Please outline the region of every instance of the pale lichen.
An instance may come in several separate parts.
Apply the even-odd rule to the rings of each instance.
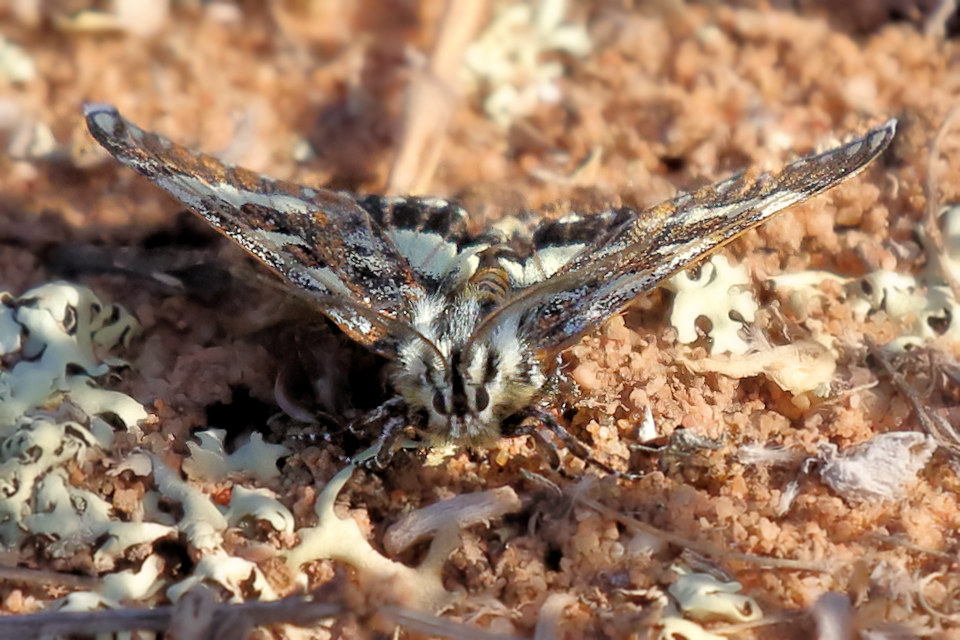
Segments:
[[[96,444],[91,433],[77,422],[59,422],[48,416],[21,416],[13,432],[0,442],[0,495],[4,496],[0,503],[0,544],[8,548],[17,544],[28,530],[26,520],[35,510],[35,496],[39,489],[38,483],[50,472],[69,461],[82,461],[90,447]],[[41,509],[47,511],[55,509],[56,505],[45,503]]]
[[[713,372],[733,378],[742,378],[763,375],[772,380],[782,389],[794,395],[810,392],[821,396],[826,395],[826,390],[836,370],[837,353],[818,342],[811,340],[799,340],[790,344],[766,347],[745,354],[713,356],[694,360],[679,356],[679,361],[696,373]]]
[[[790,292],[788,303],[798,311],[802,311],[804,296],[821,295],[818,288],[825,282],[839,283],[844,289],[856,319],[863,321],[871,314],[883,311],[899,328],[899,334],[885,345],[886,351],[901,352],[936,341],[960,342],[960,308],[952,290],[945,283],[947,276],[955,279],[960,272],[960,207],[945,207],[940,216],[945,235],[944,260],[936,260],[936,250],[926,238],[922,224],[917,230],[929,255],[926,272],[919,277],[879,268],[859,278],[847,278],[826,272],[810,271],[773,277],[770,281],[778,290]],[[941,262],[950,273],[945,275],[941,269]]]
[[[736,581],[724,582],[708,574],[690,572],[683,569],[675,568],[680,574],[678,580],[667,589],[684,617],[701,622],[723,621],[728,622],[748,622],[762,618],[762,610],[753,598],[740,594],[743,585]]]
[[[267,522],[274,530],[285,533],[293,533],[295,524],[293,515],[284,505],[277,500],[275,494],[267,488],[247,488],[239,485],[232,488],[230,505],[225,514],[230,526],[236,526],[243,521],[251,519]]]
[[[718,640],[725,637],[703,628],[702,623],[717,622],[740,623],[759,620],[762,616],[762,611],[754,599],[739,593],[742,588],[741,583],[722,581],[708,574],[692,572],[684,567],[675,566],[673,570],[679,574],[678,580],[667,588],[671,597],[665,615],[658,623],[659,630],[656,637],[660,640]]]
[[[228,525],[227,519],[209,497],[197,487],[181,479],[176,471],[168,467],[156,456],[151,454],[153,477],[158,492],[167,500],[179,505],[183,515],[176,525],[191,547],[205,553],[220,549],[223,539],[222,535]]]
[[[227,554],[221,548],[206,555],[198,562],[191,575],[167,589],[166,594],[172,601],[176,601],[196,585],[207,583],[221,586],[229,595],[228,601],[238,603],[250,598],[266,601],[276,600],[278,596],[256,564],[248,560]]]
[[[710,324],[707,334],[711,341],[710,353],[725,353],[742,354],[749,350],[750,345],[740,334],[745,325],[754,321],[759,306],[750,287],[750,277],[742,265],[732,266],[724,256],[716,255],[703,263],[698,271],[682,271],[666,281],[663,286],[675,293],[670,315],[670,324],[677,329],[677,340],[682,344],[690,344],[701,338],[696,323],[701,318],[706,318]]]
[[[61,611],[89,611],[101,608],[120,608],[126,603],[146,600],[158,592],[163,586],[163,581],[159,579],[163,569],[163,562],[158,555],[147,557],[139,568],[103,575],[97,590],[74,592],[56,602],[52,608]]]
[[[262,434],[253,432],[248,441],[231,454],[227,454],[224,445],[226,431],[219,429],[207,429],[194,435],[200,443],[188,441],[186,445],[190,453],[189,458],[185,459],[182,466],[185,473],[192,479],[205,480],[222,480],[232,473],[249,474],[262,481],[270,481],[280,476],[276,461],[290,454],[290,450],[284,446],[264,442]]]
[[[92,378],[104,375],[125,362],[99,354],[126,345],[139,328],[132,316],[117,306],[104,304],[88,288],[64,283],[52,283],[34,288],[18,298],[0,293],[0,342],[5,360],[15,362],[11,367],[0,369],[0,437],[8,435],[18,419],[28,412],[46,406],[53,400],[67,396],[90,415],[111,414],[118,416],[131,430],[148,415],[136,402],[120,394],[92,391]],[[99,438],[107,438],[107,430],[100,429]]]
[[[335,514],[334,507],[337,496],[348,481],[354,470],[352,465],[337,474],[327,485],[317,499],[315,508],[318,520],[316,527],[298,529],[301,542],[286,554],[287,564],[296,569],[308,562],[324,559],[340,561],[355,567],[361,580],[382,585],[392,585],[394,593],[410,606],[426,611],[439,611],[452,601],[454,594],[444,589],[442,572],[444,563],[460,542],[457,525],[442,529],[433,540],[426,556],[419,566],[414,568],[381,555],[368,541],[356,522],[350,518],[342,519]]]
[[[564,66],[558,61],[544,60],[544,53],[561,52],[574,57],[583,57],[592,49],[589,35],[582,25],[565,22],[567,4],[565,0],[541,0],[535,5],[531,3],[504,3],[496,13],[492,21],[466,51],[465,65],[480,91],[484,92],[483,107],[490,118],[505,128],[516,119],[528,114],[541,102],[556,102],[560,95],[555,83],[564,73]]]

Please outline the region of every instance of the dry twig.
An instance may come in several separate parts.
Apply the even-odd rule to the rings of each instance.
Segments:
[[[916,391],[911,387],[878,346],[868,337],[864,337],[871,355],[883,368],[888,375],[900,394],[907,399],[914,411],[922,430],[935,439],[938,445],[950,452],[951,456],[960,457],[960,435],[949,422],[929,409]]]
[[[335,580],[311,595],[299,595],[271,602],[218,603],[203,589],[188,593],[175,605],[152,608],[101,610],[85,612],[49,612],[0,618],[0,638],[28,638],[57,635],[89,635],[136,630],[166,632],[176,627],[176,637],[185,639],[230,640],[246,637],[253,627],[282,624],[310,627],[325,619],[353,616],[361,624],[375,616],[407,629],[430,635],[463,640],[518,640],[514,637],[490,633],[483,630],[426,613],[391,605],[358,608],[351,600],[343,581]]]
[[[947,26],[950,18],[954,16],[957,10],[957,0],[940,0],[937,7],[928,17],[924,26],[924,31],[925,35],[941,40],[946,39],[948,30]]]
[[[166,631],[179,613],[183,612],[175,605],[147,609],[139,608],[104,610],[84,612],[62,612],[56,611],[0,618],[0,638],[26,638],[55,635],[89,635],[135,630]],[[242,616],[254,626],[285,623],[305,626],[322,619],[342,615],[346,611],[342,603],[318,602],[302,595],[272,602],[247,602],[239,604],[215,603],[210,625],[203,631],[210,632],[230,626],[232,621]],[[209,639],[217,635],[206,635]]]
[[[47,586],[54,585],[71,589],[94,589],[98,584],[98,580],[92,577],[61,573],[62,572],[15,567],[0,567],[0,583],[8,585],[12,583],[29,584],[37,584]]]
[[[457,93],[456,84],[464,53],[473,38],[486,5],[485,1],[463,2],[448,0],[438,30],[437,41],[426,68],[416,72],[406,92],[403,117],[403,127],[398,151],[390,170],[385,191],[389,194],[418,194],[428,187],[438,163],[444,135],[456,102]]]
[[[837,568],[826,563],[806,562],[798,560],[760,556],[733,551],[695,540],[673,533],[665,531],[610,508],[590,498],[579,496],[576,499],[583,504],[619,522],[629,529],[642,532],[674,545],[693,550],[705,556],[731,561],[738,561],[753,565],[782,569],[830,573]]]

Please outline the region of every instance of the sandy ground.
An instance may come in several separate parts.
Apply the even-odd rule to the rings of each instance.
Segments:
[[[905,334],[904,326],[882,309],[859,314],[844,286],[824,280],[803,296],[766,282],[776,274],[824,271],[855,279],[882,269],[919,275],[929,260],[915,233],[925,214],[929,146],[958,95],[956,16],[923,2],[856,2],[831,13],[829,3],[789,3],[573,2],[560,23],[495,42],[483,56],[513,47],[534,61],[481,81],[454,63],[442,90],[405,110],[413,86],[423,83],[443,12],[443,2],[198,2],[106,4],[67,1],[0,3],[0,34],[14,50],[0,71],[0,287],[14,294],[64,276],[133,312],[144,331],[123,355],[132,365],[100,383],[133,396],[152,414],[142,436],[72,464],[70,481],[112,501],[117,519],[136,519],[137,501],[154,486],[150,477],[104,475],[136,446],[145,447],[179,470],[192,434],[209,426],[228,430],[228,448],[258,430],[275,443],[283,436],[265,426],[276,409],[274,378],[299,357],[296,342],[311,314],[286,308],[284,290],[164,193],[108,157],[87,135],[80,111],[86,101],[109,102],[140,126],[249,168],[300,183],[366,192],[413,190],[461,200],[481,224],[523,210],[598,212],[615,205],[642,208],[754,164],[771,169],[897,116],[899,136],[887,153],[854,181],[778,218],[724,250],[728,259],[745,267],[760,304],[754,324],[780,346],[825,335],[837,364],[826,393],[784,391],[770,376],[697,373],[683,362],[708,357],[708,341],[682,346],[669,317],[671,293],[656,291],[563,354],[563,370],[579,389],[565,389],[560,408],[571,429],[614,467],[645,472],[637,481],[610,477],[562,451],[565,474],[555,473],[530,439],[506,439],[490,450],[457,452],[433,465],[403,452],[381,473],[358,472],[340,495],[338,514],[355,519],[374,548],[414,568],[429,555],[425,541],[392,554],[384,549],[386,531],[406,513],[462,494],[511,486],[521,503],[507,515],[464,528],[440,572],[443,588],[453,593],[442,619],[523,637],[658,637],[675,564],[737,580],[765,616],[748,632],[728,616],[703,625],[739,638],[857,637],[858,630],[960,639],[955,569],[960,515],[949,447],[942,447],[894,499],[853,499],[800,467],[825,442],[846,449],[884,432],[924,430],[910,401],[867,348]],[[366,616],[393,602],[414,608],[426,601],[367,579],[349,563],[315,559],[297,576],[278,559],[299,539],[264,526],[226,530],[224,552],[254,561],[278,596],[319,587],[336,575],[352,588],[351,613],[311,633],[277,625],[257,637],[360,637],[369,626],[389,633],[392,619]],[[269,487],[296,518],[296,530],[317,525],[313,501],[342,464],[346,444],[299,440],[274,479],[263,483],[239,473],[198,487],[221,504],[237,485]],[[923,342],[905,357],[886,356],[928,411],[947,425],[957,417],[956,342],[946,335]],[[4,554],[4,565],[93,576],[134,567],[157,548],[134,548],[105,572],[90,562],[91,550],[53,559],[47,538],[28,536]],[[72,587],[10,580],[0,582],[4,614],[41,611]],[[941,203],[960,197],[959,141],[945,136],[935,168]],[[163,540],[167,585],[183,579],[204,554],[177,537]],[[148,274],[185,265],[197,266],[204,279],[183,294],[156,284]],[[149,266],[118,274],[92,274],[84,246],[107,262],[149,257]],[[506,115],[489,107],[486,98],[509,84],[531,104]],[[659,453],[630,452],[648,408],[656,425]],[[434,144],[398,165],[399,149],[415,122]],[[758,462],[744,450],[782,446],[785,458]],[[161,591],[132,604],[156,606],[170,602]],[[798,479],[798,494],[785,512],[782,495]],[[479,18],[483,33],[498,13],[488,7]],[[840,635],[826,635],[823,620],[840,621]]]

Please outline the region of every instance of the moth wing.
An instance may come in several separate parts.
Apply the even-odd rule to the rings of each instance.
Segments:
[[[371,215],[353,197],[327,190],[311,188],[272,179],[239,167],[228,166],[211,156],[190,151],[158,135],[143,130],[121,117],[114,107],[107,105],[86,105],[85,115],[90,133],[111,155],[157,184],[269,267],[315,298],[320,309],[354,339],[389,358],[406,331],[411,303],[426,294],[416,274]]]
[[[480,246],[467,232],[468,214],[461,206],[440,198],[407,196],[397,197],[371,195],[358,198],[358,202],[382,228],[430,295],[448,290],[469,277],[474,267],[470,260],[472,256],[487,245]]]
[[[854,176],[885,149],[895,135],[896,121],[892,120],[856,140],[824,153],[803,158],[772,174],[765,173],[752,178],[744,173],[689,194],[684,194],[626,219],[619,227],[600,236],[598,241],[569,259],[554,275],[520,292],[503,306],[488,316],[472,338],[476,341],[515,317],[524,335],[541,353],[550,353],[562,348],[625,307],[633,298],[777,214]]]
[[[595,247],[603,246],[608,242],[612,232],[619,229],[628,221],[636,218],[637,213],[629,209],[616,209],[590,215],[583,215],[573,212],[556,219],[544,222],[537,227],[532,236],[532,252],[523,265],[524,285],[529,286],[553,276],[564,270],[569,263],[581,255],[591,253]]]

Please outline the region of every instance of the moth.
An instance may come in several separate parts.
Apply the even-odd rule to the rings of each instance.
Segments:
[[[189,150],[123,119],[112,105],[85,105],[85,117],[92,136],[118,160],[147,177],[288,281],[350,338],[391,361],[389,378],[396,396],[364,419],[381,422],[380,460],[385,461],[403,430],[411,427],[431,444],[446,443],[485,448],[501,436],[524,432],[530,417],[559,436],[574,453],[608,470],[544,408],[558,353],[657,284],[777,214],[856,175],[888,146],[895,134],[895,119],[838,148],[793,162],[774,174],[741,174],[639,212],[624,208],[587,216],[574,214],[541,223],[527,240],[493,229],[475,236],[467,232],[467,213],[458,205],[439,198],[358,196],[276,180]]]

